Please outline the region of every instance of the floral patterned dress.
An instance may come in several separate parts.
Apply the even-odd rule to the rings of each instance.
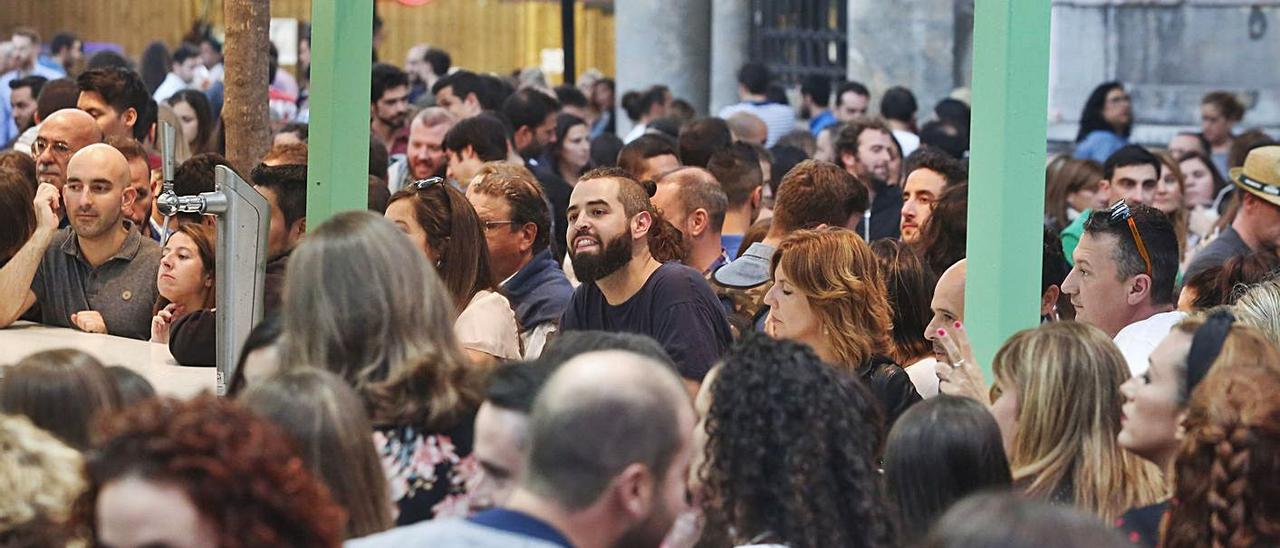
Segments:
[[[397,507],[396,525],[401,526],[438,517],[465,517],[469,514],[470,498],[467,492],[468,481],[479,471],[472,452],[474,437],[474,418],[468,416],[450,430],[443,432],[431,432],[414,426],[374,427],[373,440],[389,485],[390,494]]]

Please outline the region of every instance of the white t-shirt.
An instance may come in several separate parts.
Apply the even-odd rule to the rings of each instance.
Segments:
[[[1172,311],[1153,315],[1148,318],[1129,325],[1122,329],[1115,337],[1114,341],[1124,356],[1133,376],[1141,375],[1149,368],[1149,355],[1169,333],[1173,327],[1185,317],[1185,313],[1178,311]]]
[[[922,398],[928,399],[937,395],[939,391],[939,380],[936,373],[938,362],[935,357],[929,357],[913,363],[904,368],[916,389]]]
[[[915,134],[909,131],[896,129],[891,132],[901,147],[904,158],[908,156],[920,146],[920,138]]]
[[[516,318],[508,300],[500,294],[491,291],[483,290],[475,295],[456,320],[454,330],[463,348],[492,355],[502,360],[521,360],[520,341]]]

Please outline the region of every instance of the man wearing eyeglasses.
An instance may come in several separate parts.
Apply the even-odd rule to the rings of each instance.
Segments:
[[[1062,284],[1062,291],[1069,296],[1076,313],[1076,320],[1097,327],[1114,339],[1124,355],[1132,373],[1137,376],[1147,370],[1149,354],[1184,315],[1174,310],[1175,298],[1173,291],[1179,263],[1177,236],[1169,219],[1160,211],[1145,205],[1128,206],[1124,201],[1117,201],[1109,210],[1094,212],[1083,228],[1084,232],[1074,250],[1074,266]]]
[[[41,183],[34,201],[38,227],[28,242],[0,273],[0,326],[7,326],[38,302],[41,323],[146,340],[149,336],[152,307],[158,296],[156,276],[160,255],[160,246],[139,233],[124,221],[123,211],[132,204],[136,193],[131,185],[129,165],[123,154],[107,144],[92,144],[81,149],[67,163],[67,176],[61,192],[51,184]],[[60,208],[70,220],[70,227],[57,229]],[[59,193],[66,207],[59,206]]]
[[[1121,148],[1111,155],[1104,164],[1104,179],[1100,181],[1098,192],[1107,196],[1107,203],[1112,204],[1122,200],[1130,207],[1142,204],[1148,205],[1153,204],[1161,167],[1160,160],[1148,150],[1138,145],[1129,145]],[[1081,239],[1084,227],[1094,210],[1086,210],[1064,229],[1060,233],[1065,257],[1074,264],[1073,252]]]
[[[93,117],[83,111],[76,109],[62,109],[52,114],[40,124],[33,151],[37,166],[37,178],[40,183],[49,183],[60,192],[66,180],[66,171],[70,158],[77,152],[88,145],[101,142],[103,138],[103,134]]]

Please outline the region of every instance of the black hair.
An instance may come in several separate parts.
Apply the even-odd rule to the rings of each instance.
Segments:
[[[589,102],[585,94],[574,85],[565,85],[557,86],[554,90],[557,99],[563,106],[571,106],[581,108],[588,108]]]
[[[234,169],[227,158],[217,153],[208,152],[195,154],[177,166],[174,172],[173,190],[179,196],[189,196],[216,190],[216,181],[215,168],[219,165]],[[200,214],[179,213],[176,217],[190,221],[200,221]]]
[[[709,531],[735,531],[737,544],[767,532],[772,542],[796,548],[827,546],[895,546],[895,521],[883,499],[876,458],[882,435],[879,402],[860,380],[823,363],[809,346],[750,333],[727,353],[710,387],[711,403],[704,418],[707,437],[704,462],[696,472],[703,480],[706,490],[703,507]]]
[[[106,367],[106,371],[116,385],[121,401],[121,407],[125,408],[156,396],[155,388],[146,378],[135,371],[126,367],[116,365]]]
[[[819,107],[828,107],[830,103],[831,89],[831,83],[830,78],[820,75],[809,75],[803,81],[801,85],[801,94],[809,96],[814,104]]]
[[[1131,144],[1120,148],[1109,156],[1103,165],[1104,178],[1108,180],[1112,179],[1117,168],[1141,165],[1150,165],[1158,178],[1162,170],[1162,163],[1158,157],[1145,148],[1139,145]]]
[[[1114,128],[1102,117],[1107,95],[1113,90],[1118,89],[1123,90],[1123,85],[1117,81],[1111,81],[1099,85],[1092,91],[1083,108],[1080,120],[1080,127],[1075,142],[1078,143],[1084,140],[1087,135],[1093,131],[1100,130],[1114,132],[1123,137],[1128,137],[1132,127],[1132,123],[1123,128]]]
[[[919,134],[921,146],[929,146],[945,152],[953,158],[962,159],[969,147],[968,134],[960,127],[956,126],[954,122],[941,120],[932,120],[921,127]]]
[[[929,219],[921,229],[920,236],[915,245],[918,252],[929,264],[934,273],[942,273],[958,261],[965,258],[967,249],[968,191],[968,183],[948,185],[939,196]]]
[[[1007,490],[976,494],[958,502],[939,519],[936,525],[918,546],[922,548],[1076,548],[1080,547],[1101,548],[1122,548],[1133,545],[1125,539],[1108,523],[1068,505],[1035,500]]]
[[[227,385],[228,396],[235,396],[245,389],[245,382],[244,367],[249,355],[255,351],[275,344],[280,338],[282,331],[282,322],[279,313],[269,313],[258,324],[254,326],[243,343],[232,378]]]
[[[460,70],[440,77],[432,86],[432,93],[437,94],[446,87],[451,88],[452,94],[460,100],[464,100],[469,95],[474,94],[479,102],[483,105],[487,96],[486,85],[477,74],[466,70]]]
[[[765,94],[769,85],[773,79],[771,72],[765,64],[757,62],[748,62],[739,69],[737,76],[737,81],[746,89],[748,93],[755,95],[761,95]]]
[[[739,207],[746,203],[754,192],[764,183],[760,167],[760,158],[752,147],[746,143],[738,142],[713,154],[706,168],[720,184],[726,195],[729,208]]]
[[[908,175],[918,169],[927,169],[942,176],[947,186],[968,181],[968,175],[967,170],[964,164],[947,153],[933,147],[921,146],[905,159],[903,172]]]
[[[524,127],[535,129],[546,121],[548,117],[556,113],[560,108],[559,102],[554,98],[541,91],[531,88],[524,88],[510,95],[502,104],[502,112],[510,123],[510,127],[514,131]]]
[[[672,140],[664,135],[658,134],[645,134],[624,145],[618,155],[617,164],[633,178],[638,178],[643,171],[645,160],[664,155],[677,156],[676,145]]]
[[[949,98],[944,98],[937,103],[934,108],[934,112],[938,120],[951,123],[967,133],[970,126],[971,110],[967,104],[957,99]]]
[[[425,52],[423,60],[431,67],[431,71],[437,76],[442,77],[447,74],[452,65],[452,60],[450,55],[444,50],[432,47]]]
[[[773,103],[790,106],[785,87],[781,83],[773,82],[768,85],[765,92],[765,101],[768,103]]]
[[[91,56],[86,63],[86,70],[93,70],[117,68],[117,69],[132,70],[132,65],[131,61],[119,53],[111,50],[101,50]]]
[[[388,167],[390,163],[389,152],[386,146],[377,138],[371,135],[369,149],[369,165],[368,174],[385,180],[388,175]]]
[[[629,118],[633,120],[639,120],[651,110],[654,105],[664,103],[668,92],[668,87],[660,85],[655,85],[641,92],[629,92],[623,95],[622,100],[622,105]]]
[[[68,32],[59,32],[53,36],[50,42],[50,51],[53,55],[57,55],[66,49],[74,47],[75,42],[79,41],[75,34]]]
[[[1071,270],[1071,265],[1067,262],[1061,240],[1057,231],[1044,227],[1043,235],[1041,295],[1051,286],[1056,286],[1060,288]]]
[[[911,407],[896,422],[889,435],[884,458],[884,475],[888,494],[899,512],[901,528],[907,541],[920,539],[952,504],[971,494],[990,489],[1007,489],[1011,487],[1012,479],[999,428],[989,410],[978,401],[968,398],[941,394]]]
[[[180,64],[191,58],[198,58],[200,54],[199,49],[191,44],[185,42],[173,51],[171,60],[173,63]]]
[[[706,168],[712,155],[717,151],[733,144],[733,136],[725,120],[717,117],[703,117],[686,124],[682,129],[678,138],[679,159],[683,165]]]
[[[1179,252],[1177,236],[1172,224],[1164,213],[1146,205],[1129,206],[1131,216],[1144,243],[1151,262],[1152,277],[1150,297],[1153,305],[1174,304],[1175,300],[1174,292],[1175,280],[1179,266]],[[1119,220],[1113,221],[1107,210],[1094,211],[1084,226],[1084,233],[1093,235],[1106,234],[1114,237],[1117,243],[1110,257],[1115,262],[1121,280],[1146,272],[1146,264],[1138,248],[1128,223]]]
[[[486,392],[486,401],[500,408],[525,414],[530,414],[535,397],[555,369],[544,362],[534,361],[532,362],[510,362],[497,366],[488,377],[488,386]]]
[[[449,129],[444,138],[442,146],[447,151],[461,154],[467,147],[471,147],[479,159],[483,161],[499,161],[507,159],[507,127],[500,119],[490,113],[482,113],[476,116],[462,120]]]
[[[837,105],[840,105],[844,94],[849,92],[853,92],[857,95],[866,97],[870,97],[870,92],[866,86],[859,82],[853,81],[845,82],[839,85],[836,90],[835,97]]]
[[[778,187],[786,173],[801,162],[809,158],[805,151],[797,147],[783,144],[778,144],[770,149],[773,159],[770,179],[767,183],[771,190],[771,194],[777,196]]]
[[[33,100],[37,98],[41,90],[48,79],[42,76],[32,74],[24,77],[14,79],[9,82],[8,86],[10,90],[16,90],[26,87],[31,88],[31,95]]]
[[[647,126],[647,131],[659,133],[668,138],[674,143],[679,135],[680,122],[676,117],[668,116],[653,119]]]
[[[290,164],[273,166],[260,164],[251,171],[250,179],[253,185],[270,189],[275,193],[277,204],[281,211],[287,227],[291,226],[297,221],[306,217],[307,171],[307,166]]]
[[[648,336],[634,333],[594,331],[568,331],[560,334],[545,347],[538,361],[549,367],[555,368],[582,354],[595,351],[608,350],[621,350],[635,353],[656,361],[676,372],[675,362],[660,343]]]
[[[908,122],[913,119],[918,109],[918,105],[915,96],[908,88],[897,86],[889,89],[883,94],[880,105],[880,110],[883,117],[897,121]]]
[[[591,140],[590,147],[591,168],[606,167],[616,167],[619,155],[624,146],[623,142],[616,134],[612,133],[606,132]]]
[[[305,143],[308,139],[309,133],[309,127],[308,123],[302,122],[291,122],[284,125],[277,133],[293,133],[299,136],[299,139]]]
[[[371,76],[371,88],[370,103],[377,103],[387,91],[399,87],[407,87],[409,84],[409,79],[407,73],[395,66],[383,63],[378,63],[373,66]]]
[[[94,92],[99,94],[110,107],[120,114],[132,107],[141,118],[145,113],[151,98],[139,75],[131,70],[119,68],[102,68],[88,70],[80,74],[76,80],[81,92]],[[139,129],[149,129],[149,125],[144,127],[140,119],[134,129],[134,137],[141,140],[138,134]]]

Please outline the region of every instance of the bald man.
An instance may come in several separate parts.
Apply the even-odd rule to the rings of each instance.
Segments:
[[[726,194],[712,173],[703,168],[693,167],[683,167],[664,175],[658,180],[657,189],[651,200],[665,218],[681,232],[689,248],[689,252],[684,263],[708,276],[721,266],[728,263],[730,259],[722,245],[721,239],[728,201]]]
[[[66,182],[60,191],[70,225],[59,230],[59,189],[51,183],[41,183],[34,200],[37,228],[30,239],[0,272],[0,327],[8,326],[38,302],[41,323],[145,340],[149,337],[152,308],[158,297],[156,278],[161,252],[159,245],[124,225],[123,210],[132,204],[136,190],[130,186],[130,168],[123,154],[111,146],[99,143],[86,146],[67,160]]]
[[[37,165],[38,182],[51,184],[60,191],[65,183],[69,159],[77,152],[88,145],[102,142],[103,134],[93,117],[81,110],[70,108],[56,111],[44,120],[39,127],[36,140],[32,149]]]
[[[585,353],[564,364],[538,393],[528,420],[529,450],[524,477],[501,508],[484,511],[466,520],[432,520],[346,543],[348,548],[367,548],[422,545],[445,548],[522,546],[530,548],[634,546],[659,546],[677,517],[686,507],[686,474],[692,455],[691,435],[696,423],[694,409],[675,372],[655,361],[631,352],[612,350]]]

